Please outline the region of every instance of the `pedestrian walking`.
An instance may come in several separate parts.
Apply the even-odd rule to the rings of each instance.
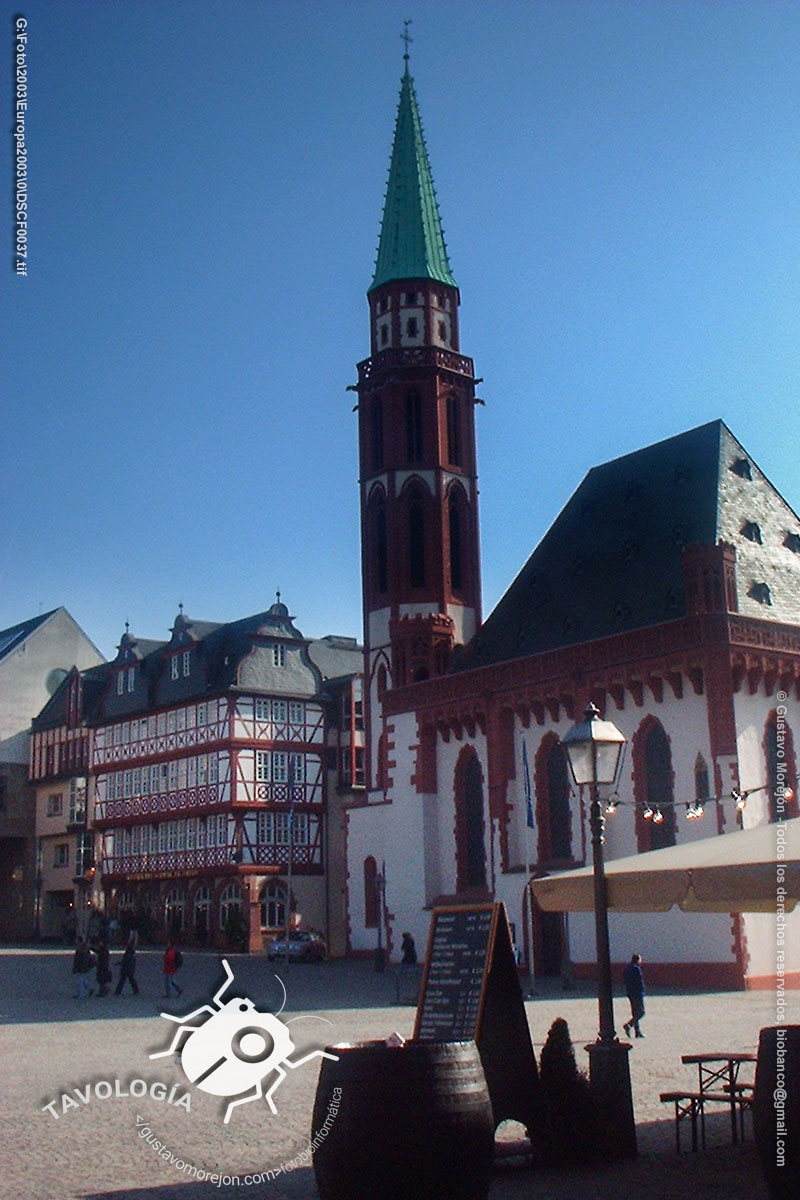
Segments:
[[[132,931],[118,966],[120,970],[120,976],[114,994],[121,995],[125,980],[129,982],[135,995],[139,993],[139,988],[135,978],[136,958],[136,934]]]
[[[102,935],[97,945],[96,960],[96,979],[98,987],[98,998],[107,995],[112,978],[109,949],[107,939]]]
[[[417,962],[417,954],[414,940],[409,931],[402,934],[401,947],[402,956],[401,959],[401,965],[406,966],[414,966]]]
[[[178,970],[182,967],[183,956],[176,946],[174,940],[169,940],[163,959],[164,990],[163,998],[168,998],[172,995],[181,995],[183,989],[178,985],[176,977]]]
[[[77,977],[77,991],[74,998],[82,999],[93,994],[94,989],[90,987],[90,976],[95,963],[95,958],[85,939],[84,937],[79,937],[73,959],[72,971]]]
[[[645,1014],[644,996],[645,992],[644,978],[641,966],[641,954],[634,953],[625,968],[623,975],[623,980],[626,992],[631,1008],[631,1019],[623,1025],[626,1036],[630,1036],[630,1028],[634,1029],[636,1038],[641,1038],[645,1036],[640,1027],[640,1022]]]

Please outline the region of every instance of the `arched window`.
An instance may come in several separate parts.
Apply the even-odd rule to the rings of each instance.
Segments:
[[[412,588],[425,587],[425,535],[424,507],[422,497],[416,492],[410,499],[408,511],[409,557],[409,583]]]
[[[286,924],[286,889],[284,884],[274,881],[263,884],[260,893],[260,920],[262,928],[273,929],[284,929]]]
[[[456,869],[458,890],[487,886],[486,859],[484,841],[484,807],[482,770],[477,755],[472,747],[465,747],[460,756],[456,767],[455,790],[456,814]]]
[[[634,772],[634,792],[636,803],[636,825],[638,849],[642,852],[674,845],[676,840],[676,826],[674,804],[674,784],[669,741],[661,724],[654,717],[647,717],[634,736],[633,752]]]
[[[385,505],[381,500],[376,509],[375,520],[376,589],[381,595],[388,591],[388,551],[386,510]]]
[[[707,799],[711,796],[709,774],[708,767],[702,755],[698,753],[695,763],[694,772],[694,799],[702,801]]]
[[[423,461],[422,401],[418,392],[412,391],[406,397],[406,443],[407,461],[411,464],[417,464]]]
[[[237,884],[228,884],[220,894],[219,903],[219,925],[221,930],[225,930],[229,920],[236,914],[240,920],[243,919],[243,897],[241,887]]]
[[[164,907],[165,925],[168,933],[174,934],[184,929],[185,925],[185,914],[186,900],[184,892],[178,888],[173,888],[167,894]]]
[[[369,856],[364,860],[363,869],[365,926],[371,928],[378,927],[378,899],[376,882],[377,876],[377,864],[374,856]]]
[[[766,723],[763,742],[766,764],[769,822],[778,822],[798,815],[796,764],[792,733],[784,715],[779,720],[777,712],[773,711],[769,716]],[[790,788],[793,795],[787,798],[786,793]]]
[[[448,459],[451,464],[459,467],[462,463],[461,436],[461,418],[459,400],[456,395],[451,394],[447,398],[446,406]]]
[[[540,863],[555,859],[570,859],[572,855],[570,802],[570,791],[566,759],[561,743],[555,734],[550,733],[543,738],[536,755],[535,763],[536,821],[538,833],[538,858]]]
[[[369,497],[367,527],[369,531],[369,576],[368,585],[372,593],[377,596],[385,594],[388,589],[388,549],[386,503],[386,498],[382,488],[375,487]]]
[[[210,906],[211,902],[209,888],[203,883],[194,892],[192,907],[193,911],[192,923],[195,935],[201,944],[205,941],[210,925]]]
[[[379,470],[383,468],[384,462],[383,408],[380,398],[373,401],[371,426],[372,440],[371,450],[372,456],[372,470]]]
[[[458,494],[454,492],[450,496],[448,505],[450,564],[450,580],[451,588],[454,592],[462,590],[464,582],[463,578],[462,535],[462,516],[461,505]]]

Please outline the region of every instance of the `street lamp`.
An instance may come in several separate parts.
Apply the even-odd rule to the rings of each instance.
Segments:
[[[383,973],[385,969],[385,959],[382,936],[385,886],[385,874],[381,872],[376,874],[374,882],[376,897],[377,917],[377,944],[375,952],[374,967],[376,973]]]
[[[598,1040],[588,1047],[590,1062],[590,1077],[594,1090],[601,1096],[609,1132],[609,1150],[614,1154],[625,1157],[637,1154],[628,1055],[631,1046],[619,1042],[616,1036],[614,1022],[607,897],[603,845],[604,820],[598,789],[603,786],[612,787],[617,781],[626,739],[613,722],[601,719],[598,708],[591,702],[586,709],[582,721],[574,725],[564,737],[562,744],[574,783],[589,788],[590,806],[589,821],[592,841],[599,1028]]]

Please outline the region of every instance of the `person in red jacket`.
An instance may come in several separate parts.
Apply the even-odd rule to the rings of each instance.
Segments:
[[[174,940],[169,940],[163,959],[164,991],[163,998],[168,998],[172,995],[182,995],[182,989],[178,984],[176,978],[177,973],[182,963],[182,955],[175,945]]]

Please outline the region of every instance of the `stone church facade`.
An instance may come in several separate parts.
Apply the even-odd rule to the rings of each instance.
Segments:
[[[405,64],[375,275],[369,291],[371,355],[358,369],[365,662],[366,790],[346,808],[348,946],[351,953],[370,954],[379,942],[395,953],[407,928],[423,946],[433,905],[495,899],[505,900],[521,951],[532,927],[536,974],[593,973],[594,950],[592,917],[546,914],[530,908],[529,877],[590,861],[586,799],[569,787],[560,740],[592,700],[629,740],[618,791],[619,811],[605,823],[609,858],[797,816],[795,746],[800,735],[800,520],[721,420],[717,420],[595,468],[587,475],[488,619],[481,619],[473,365],[459,344],[457,285],[451,273],[413,83]],[[611,915],[612,958],[620,966],[635,948],[645,953],[650,981],[689,986],[774,986],[776,967],[774,916],[672,913]],[[787,983],[800,985],[800,958],[788,964]]]

